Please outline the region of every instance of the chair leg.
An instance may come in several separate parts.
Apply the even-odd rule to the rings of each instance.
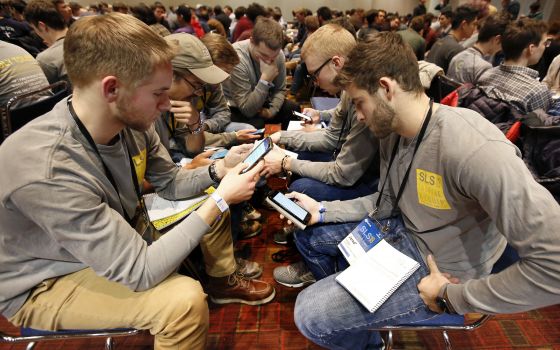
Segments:
[[[447,331],[443,330],[445,331],[442,331],[442,335],[444,340],[445,346],[447,350],[451,350],[452,348],[451,344]]]
[[[26,350],[33,350],[35,347],[36,343],[34,342],[29,342],[26,347]]]
[[[393,335],[391,330],[390,330],[386,332],[386,337],[382,337],[384,338],[385,346],[384,350],[392,350],[393,348]]]
[[[107,337],[106,340],[105,345],[105,349],[108,350],[113,350],[114,341],[113,340],[111,337]]]

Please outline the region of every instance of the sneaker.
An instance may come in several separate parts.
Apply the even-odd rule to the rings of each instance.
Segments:
[[[255,262],[251,261],[241,258],[236,258],[237,265],[237,269],[236,271],[243,275],[246,279],[255,279],[262,275],[263,270],[262,266]]]
[[[303,287],[310,284],[316,282],[314,277],[305,264],[303,260],[299,262],[285,266],[280,266],[274,269],[273,274],[274,278],[278,283],[288,287],[295,288]]]
[[[223,277],[209,277],[208,289],[208,293],[212,302],[217,304],[240,303],[251,305],[260,305],[270,302],[275,296],[275,290],[272,285],[266,282],[258,280],[251,280],[246,278],[237,271],[230,275]]]
[[[253,220],[259,220],[262,218],[262,214],[254,208],[251,204],[247,203],[243,205],[242,212],[242,222],[245,222]]]
[[[293,234],[295,230],[295,226],[291,225],[292,226],[288,226],[284,227],[278,231],[274,234],[274,242],[278,244],[285,245],[287,245],[289,240]]]
[[[238,238],[240,240],[248,239],[253,237],[256,236],[262,232],[262,226],[258,221],[252,220],[253,221],[243,222],[240,224],[241,228],[241,232]]]

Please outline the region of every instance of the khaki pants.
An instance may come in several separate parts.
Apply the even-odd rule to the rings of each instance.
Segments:
[[[140,292],[134,292],[123,285],[96,275],[91,267],[68,275],[44,281],[33,290],[25,303],[15,315],[8,320],[15,325],[45,330],[72,329],[99,329],[124,328],[147,329],[155,338],[155,349],[205,349],[209,318],[206,296],[199,282],[185,276],[173,274],[151,289]],[[210,276],[217,277],[227,276],[235,271],[236,265],[234,258],[229,215],[224,216],[214,224],[211,232],[205,235],[200,243],[204,257],[206,271]]]

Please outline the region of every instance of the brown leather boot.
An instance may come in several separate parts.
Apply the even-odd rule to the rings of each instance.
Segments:
[[[264,304],[272,300],[275,295],[275,291],[271,284],[258,280],[250,280],[244,277],[237,271],[229,276],[221,277],[215,277],[209,276],[209,282],[207,288],[211,301],[217,304],[237,303],[241,303],[249,305],[259,305]]]

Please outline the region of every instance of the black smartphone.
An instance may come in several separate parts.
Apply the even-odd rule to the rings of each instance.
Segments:
[[[241,171],[241,174],[245,173],[253,168],[273,147],[273,143],[269,136],[260,141],[256,146],[243,161],[243,163],[247,164],[247,168]]]
[[[283,193],[275,191],[270,195],[265,198],[265,201],[292,222],[300,229],[305,229],[312,215],[309,212],[289,198],[284,195]]]

